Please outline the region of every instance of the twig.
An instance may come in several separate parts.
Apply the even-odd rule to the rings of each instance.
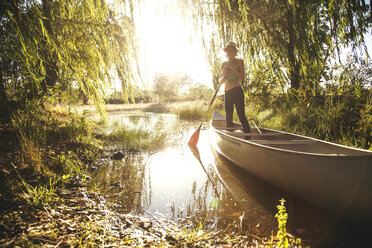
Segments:
[[[59,241],[55,247],[55,248],[59,247],[59,246],[64,240],[63,239]]]
[[[4,243],[5,244],[0,244],[0,247],[10,247],[10,246],[15,240],[17,236],[13,237],[13,239],[9,241]]]

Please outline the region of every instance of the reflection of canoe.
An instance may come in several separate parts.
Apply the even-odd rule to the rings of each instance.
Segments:
[[[372,152],[339,145],[303,136],[275,130],[260,128],[261,135],[256,128],[252,128],[252,133],[243,133],[239,128],[239,124],[234,128],[226,128],[225,117],[214,111],[211,122],[212,144],[216,151],[259,178],[275,186],[338,214],[358,219],[363,218],[372,218]]]

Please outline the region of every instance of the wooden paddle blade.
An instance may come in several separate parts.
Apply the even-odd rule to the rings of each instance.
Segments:
[[[201,124],[198,128],[193,134],[190,139],[188,143],[189,146],[196,146],[198,142],[201,128]]]
[[[190,145],[189,144],[189,149],[190,149],[197,160],[202,164],[202,163],[199,151],[197,147],[198,146]]]

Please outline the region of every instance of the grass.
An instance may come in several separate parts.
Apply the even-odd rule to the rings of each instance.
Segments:
[[[200,108],[194,107],[192,108],[188,108],[179,110],[177,114],[178,114],[179,118],[185,120],[201,120],[202,118],[205,114],[205,110],[201,110]]]
[[[268,128],[290,132],[308,136],[349,146],[366,149],[372,149],[372,97],[371,93],[367,93],[364,97],[357,98],[353,101],[347,98],[332,99],[332,96],[323,96],[322,99],[315,97],[311,97],[304,99],[295,99],[277,98],[272,101],[259,97],[249,96],[246,99],[246,114],[247,118],[254,118],[257,125]],[[286,98],[294,98],[289,93]],[[236,114],[234,114],[234,120],[238,121]]]
[[[165,133],[154,133],[147,130],[135,129],[131,129],[127,127],[123,124],[119,122],[115,122],[108,126],[109,133],[103,136],[110,142],[114,142],[119,145],[124,149],[132,151],[137,151],[146,149],[150,149],[154,148],[160,144],[162,144],[165,139]]]
[[[29,205],[37,207],[44,206],[51,202],[55,200],[56,198],[55,188],[54,185],[49,185],[49,188],[44,185],[39,185],[33,186],[29,184],[25,183],[24,184],[25,189],[23,192],[23,197],[27,202]]]
[[[7,146],[8,140],[16,144],[11,146],[7,152],[6,159],[2,167],[6,173],[1,176],[2,186],[6,187],[1,189],[0,200],[5,210],[8,207],[12,208],[15,202],[20,202],[37,208],[47,205],[56,200],[56,189],[64,188],[68,182],[78,180],[83,182],[86,178],[88,165],[94,161],[101,150],[99,141],[95,139],[93,131],[97,126],[85,116],[61,111],[53,111],[49,109],[43,109],[36,103],[28,102],[24,108],[16,110],[12,113],[11,119],[11,123],[8,123],[8,139],[1,141],[3,146]]]
[[[217,98],[216,99],[213,104],[212,107],[208,113],[207,112],[209,105],[210,104],[205,101],[196,101],[187,105],[187,106],[177,108],[177,109],[172,112],[176,114],[177,114],[180,119],[193,121],[204,120],[205,121],[211,118],[212,112],[213,109],[217,109],[220,111],[224,112],[221,101],[221,99]]]

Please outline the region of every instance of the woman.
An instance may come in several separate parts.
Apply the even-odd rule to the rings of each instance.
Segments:
[[[236,43],[230,41],[224,49],[228,60],[223,63],[221,69],[222,73],[221,78],[221,84],[225,83],[225,103],[226,121],[227,127],[233,127],[233,118],[234,104],[240,121],[243,127],[243,132],[251,132],[247,119],[245,115],[244,104],[244,93],[240,81],[244,80],[245,74],[244,63],[242,59],[236,58],[238,52]]]

